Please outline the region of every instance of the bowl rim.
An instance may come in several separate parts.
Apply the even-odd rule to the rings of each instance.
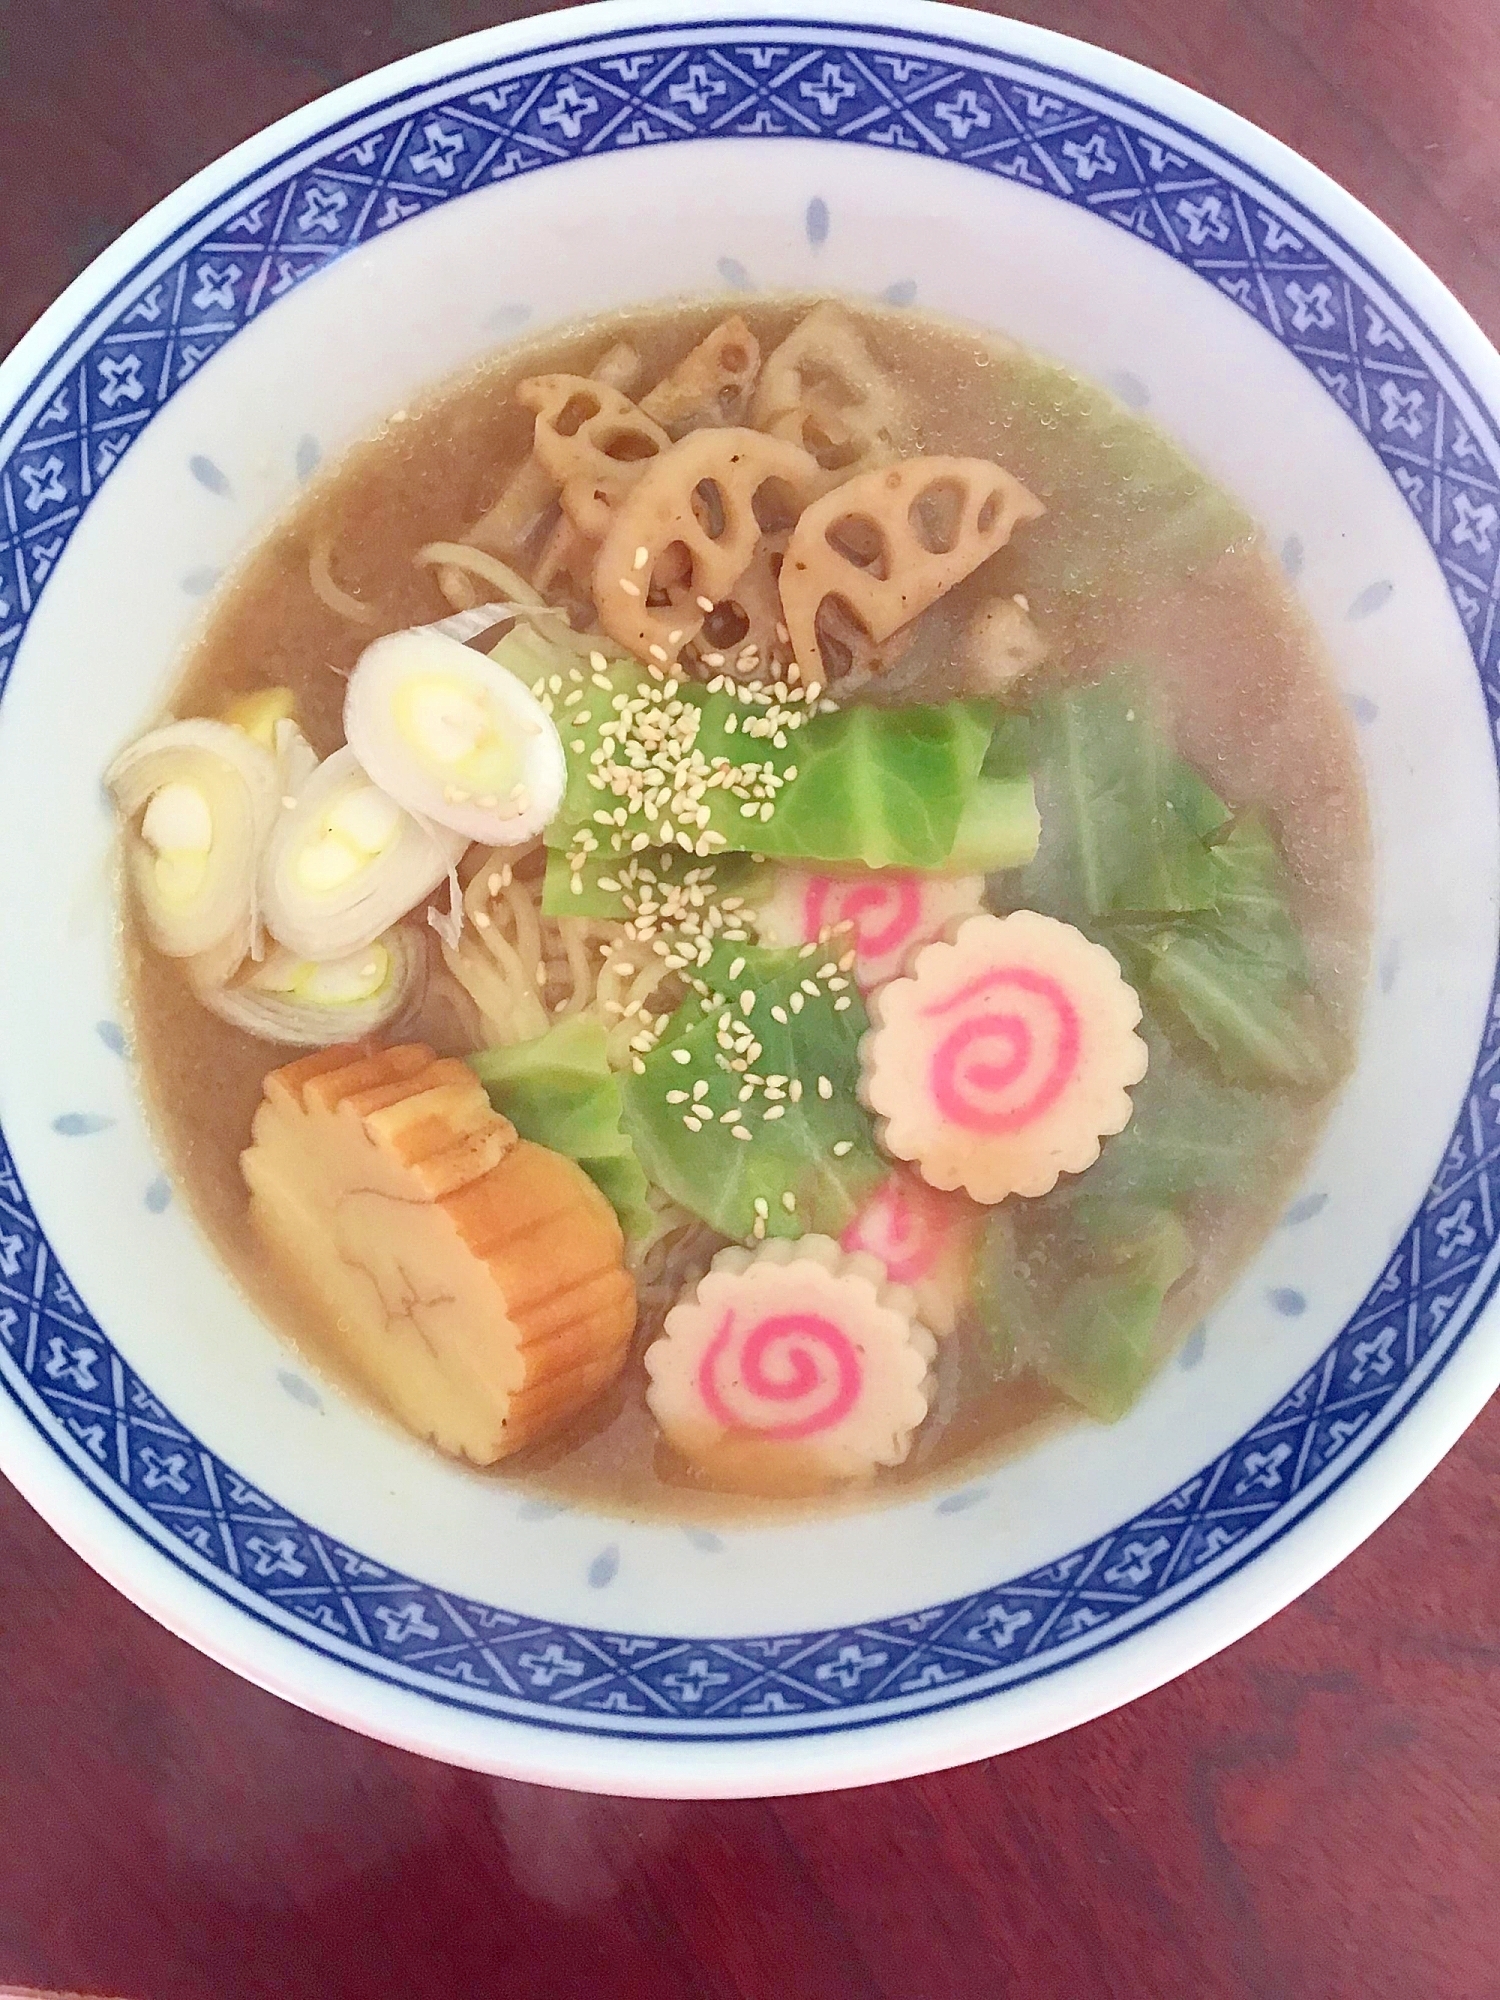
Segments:
[[[22,1493],[86,1561],[160,1622],[241,1675],[321,1715],[401,1746],[480,1769],[565,1786],[645,1795],[738,1796],[853,1786],[944,1767],[1038,1740],[1136,1698],[1243,1635],[1339,1562],[1427,1475],[1500,1383],[1500,1354],[1470,1336],[1496,1282],[1493,1268],[1466,1298],[1445,1356],[1379,1440],[1304,1512],[1209,1587],[1102,1649],[1024,1686],[975,1695],[965,1705],[876,1720],[835,1733],[738,1740],[646,1740],[567,1732],[535,1722],[454,1709],[349,1667],[264,1623],[174,1561],[85,1482],[10,1396],[0,1398],[0,1463]],[[1284,194],[1427,327],[1478,410],[1500,409],[1500,359],[1471,317],[1412,251],[1336,182],[1249,121],[1144,66],[1053,31],[919,0],[842,0],[812,9],[774,0],[752,12],[710,1],[676,22],[645,0],[604,0],[598,4],[487,29],[415,54],[317,99],[243,142],[164,198],[79,275],[0,364],[1,457],[24,435],[46,376],[68,350],[83,351],[114,298],[202,214],[324,140],[351,117],[364,118],[431,85],[457,90],[466,72],[637,31],[679,35],[696,28],[886,33],[1007,57],[1180,130],[1199,153],[1222,153]],[[1427,1394],[1441,1371],[1442,1394]]]

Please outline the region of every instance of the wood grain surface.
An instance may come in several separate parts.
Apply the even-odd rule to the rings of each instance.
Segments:
[[[581,1798],[469,1776],[364,1742],[243,1685],[166,1634],[105,1587],[0,1484],[0,1981],[150,2000],[407,2000],[492,1994],[513,2000],[1176,2000],[1500,2000],[1500,1410],[1492,1408],[1403,1511],[1329,1580],[1232,1651],[1124,1712],[1005,1760],[863,1794],[728,1805],[637,1804]],[[7,345],[100,247],[180,179],[270,119],[377,64],[524,9],[479,0],[0,0],[0,345]],[[1495,0],[1036,0],[1011,12],[1106,44],[1207,91],[1309,154],[1408,238],[1495,336],[1500,330],[1500,13]]]

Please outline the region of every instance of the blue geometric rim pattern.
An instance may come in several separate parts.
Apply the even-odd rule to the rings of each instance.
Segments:
[[[361,112],[213,205],[116,288],[77,346],[38,376],[0,470],[0,693],[38,596],[89,501],[158,408],[234,334],[331,259],[466,191],[594,153],[691,139],[799,137],[901,149],[1014,180],[1096,213],[1203,276],[1302,360],[1374,447],[1428,538],[1469,636],[1491,719],[1500,714],[1500,453],[1471,417],[1477,403],[1449,360],[1404,307],[1393,311],[1359,258],[1279,191],[1155,113],[1065,74],[948,39],[751,21],[655,30],[558,44],[505,63],[488,62]],[[1036,1678],[1138,1631],[1239,1567],[1328,1495],[1422,1392],[1471,1324],[1494,1283],[1500,1096],[1488,1079],[1500,1059],[1500,1009],[1494,1004],[1465,1110],[1423,1208],[1361,1309],[1292,1391],[1231,1449],[1141,1516],[1044,1569],[934,1608],[853,1629],[705,1642],[570,1628],[464,1600],[393,1572],[284,1511],[190,1436],[132,1372],[85,1309],[39,1229],[10,1155],[0,1143],[0,1376],[40,1432],[119,1516],[198,1579],[267,1624],[371,1674],[463,1708],[611,1735],[722,1741],[847,1728],[946,1706]]]

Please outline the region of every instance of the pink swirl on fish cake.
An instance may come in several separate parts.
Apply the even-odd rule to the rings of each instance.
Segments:
[[[854,928],[857,951],[862,959],[881,960],[891,956],[917,940],[922,930],[923,898],[921,881],[913,874],[884,873],[865,882],[818,874],[809,879],[804,899],[803,928],[807,941],[819,938],[826,929],[847,924]]]
[[[1081,1019],[1065,987],[1054,977],[1021,965],[988,969],[950,995],[922,1010],[928,1019],[947,1015],[1008,990],[1011,1004],[991,1007],[958,1020],[931,1051],[929,1081],[934,1103],[945,1118],[964,1129],[989,1135],[1020,1131],[1054,1106],[1078,1071],[1082,1045]]]
[[[727,1310],[703,1356],[698,1373],[698,1389],[707,1412],[726,1430],[751,1430],[767,1440],[792,1441],[813,1437],[840,1424],[855,1406],[862,1388],[863,1370],[858,1348],[833,1319],[815,1312],[781,1312],[755,1322],[736,1337],[736,1314]],[[806,1405],[798,1415],[781,1414],[792,1404]]]
[[[911,1287],[934,1273],[950,1236],[950,1213],[933,1192],[907,1175],[892,1174],[873,1194],[841,1236],[841,1247],[848,1251],[866,1251],[884,1263],[890,1281]]]

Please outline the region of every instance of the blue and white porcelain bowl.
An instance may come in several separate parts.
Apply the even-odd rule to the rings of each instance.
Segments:
[[[97,260],[0,369],[0,1466],[81,1554],[157,1618],[238,1672],[349,1726],[461,1764],[564,1785],[660,1795],[770,1793],[887,1779],[1022,1745],[1131,1699],[1244,1633],[1337,1562],[1427,1474],[1500,1380],[1500,1325],[1487,1307],[1500,1254],[1500,1034],[1495,999],[1500,822],[1492,715],[1500,712],[1500,359],[1432,274],[1357,203],[1282,145],[1189,91],[1100,51],[1015,23],[902,0],[830,0],[814,17],[781,0],[750,16],[631,0],[503,28],[418,56],[292,116],[188,183]],[[1002,328],[1145,406],[1260,518],[1326,641],[1359,730],[1378,846],[1374,952],[1360,1062],[1293,1203],[1227,1300],[1119,1427],[1075,1429],[956,1491],[817,1523],[710,1532],[564,1512],[438,1460],[307,1374],[238,1295],[164,1181],[134,1094],[119,1012],[102,768],[153,707],[211,589],[314,469],[425,386],[521,330],[656,296],[758,288],[879,295]]]

